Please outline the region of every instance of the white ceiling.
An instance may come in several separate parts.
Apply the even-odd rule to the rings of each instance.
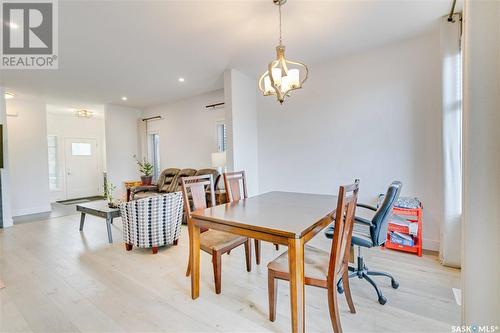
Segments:
[[[59,70],[4,70],[0,72],[0,84],[15,93],[40,96],[53,103],[111,103],[141,107],[145,107],[188,96],[223,88],[222,73],[228,67],[237,68],[256,78],[274,56],[278,36],[277,7],[272,4],[272,0],[249,1],[71,1],[59,0]],[[309,1],[289,0],[283,8],[283,36],[289,58],[310,64],[407,38],[430,30],[440,17],[448,13],[452,0],[328,1]],[[178,83],[179,77],[185,77],[185,83]],[[128,96],[128,102],[121,101],[121,96]]]

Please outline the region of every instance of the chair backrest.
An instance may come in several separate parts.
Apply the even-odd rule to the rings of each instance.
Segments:
[[[173,180],[175,179],[180,170],[181,169],[173,168],[169,168],[164,170],[163,170],[159,177],[158,182],[158,190],[161,192],[167,192],[171,185]]]
[[[240,199],[248,197],[247,190],[247,185],[246,180],[245,171],[240,171],[236,172],[230,172],[224,173],[224,182],[226,193],[227,202],[231,202],[240,200]],[[243,197],[242,196],[242,189],[243,191]],[[241,182],[241,187],[239,186]]]
[[[370,232],[373,243],[377,245],[381,245],[384,244],[387,238],[387,234],[388,224],[389,220],[392,215],[392,210],[395,203],[399,197],[401,190],[403,184],[399,181],[393,181],[390,185],[385,195],[384,199],[382,203],[375,214],[372,219],[372,225],[370,228]]]
[[[219,172],[215,169],[209,168],[203,168],[205,169],[200,169],[196,172],[195,176],[205,175],[210,174],[212,174],[214,181],[214,189],[217,190],[219,181],[220,181],[221,176]]]
[[[359,188],[359,180],[356,180],[355,184],[340,186],[339,190],[337,206],[334,216],[334,234],[331,247],[328,276],[328,283],[334,284],[337,283],[337,276],[343,267],[347,270],[348,259],[350,251],[352,233],[355,217],[355,213]]]
[[[182,178],[187,177],[194,176],[196,173],[196,169],[186,168],[185,169],[181,169],[174,180],[173,180],[168,192],[173,192],[180,191],[181,189],[181,182]]]
[[[215,198],[213,178],[214,177],[210,174],[206,175],[186,177],[181,178],[181,184],[184,200],[185,209],[188,218],[191,218],[191,213],[196,210],[203,209],[208,207],[206,197],[207,189],[208,187],[211,198],[210,202],[215,204]],[[190,197],[192,200],[192,210],[190,203]]]

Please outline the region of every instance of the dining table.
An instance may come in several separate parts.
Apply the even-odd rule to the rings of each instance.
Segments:
[[[200,292],[200,228],[205,228],[223,231],[277,244],[288,246],[288,252],[290,280],[291,332],[305,332],[304,245],[332,222],[332,215],[335,211],[337,202],[337,196],[316,194],[274,191],[254,196],[237,201],[194,211],[188,222],[190,238],[191,290],[192,299],[198,299]]]

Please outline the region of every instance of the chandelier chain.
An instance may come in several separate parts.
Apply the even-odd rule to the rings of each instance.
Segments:
[[[282,4],[280,0],[279,5],[279,36],[279,45],[282,46],[282,23],[281,10],[281,6]]]

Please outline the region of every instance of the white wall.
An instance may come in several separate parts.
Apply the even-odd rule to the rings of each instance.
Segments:
[[[125,190],[123,182],[129,180],[139,180],[139,175],[136,164],[132,155],[139,155],[140,150],[139,145],[137,123],[141,116],[141,111],[136,109],[108,104],[104,106],[105,116],[106,155],[106,161],[108,180],[116,186],[115,197],[117,198],[125,196]]]
[[[356,178],[361,178],[360,202],[373,202],[378,194],[384,192],[391,180],[401,180],[403,184],[402,196],[417,196],[424,204],[423,236],[425,248],[437,250],[439,243],[439,226],[442,215],[442,188],[441,121],[439,33],[437,24],[433,33],[417,37],[413,39],[335,60],[330,63],[311,65],[309,78],[302,90],[292,92],[292,96],[281,107],[274,97],[258,96],[259,122],[259,171],[261,192],[280,190],[337,194],[339,185],[351,182]]]
[[[226,118],[228,125],[227,137],[228,141],[228,147],[227,156],[229,169],[234,171],[245,170],[248,188],[248,195],[252,196],[260,193],[259,189],[258,140],[258,130],[256,96],[256,90],[257,84],[255,80],[234,69],[227,69],[224,74],[224,89],[226,108]]]
[[[46,103],[34,100],[22,100],[18,98],[7,100],[7,113],[12,114],[17,114],[17,116],[7,118],[10,179],[12,216],[14,216],[44,212],[51,210],[49,197],[47,131],[46,122]]]
[[[73,114],[67,114],[51,112],[50,105],[47,105],[47,134],[57,136],[59,175],[60,179],[59,190],[51,191],[51,202],[67,199],[65,190],[66,186],[65,181],[65,138],[96,139],[99,151],[98,160],[99,176],[105,171],[105,136],[104,119],[103,115],[97,115],[91,118],[81,118],[77,117]],[[102,176],[100,176],[99,183],[99,193],[103,192]]]
[[[3,87],[0,87],[0,124],[3,125],[3,136],[0,140],[2,140],[3,148],[3,157],[4,167],[0,170],[1,192],[1,200],[0,204],[2,211],[2,221],[1,225],[4,227],[9,227],[13,225],[11,210],[11,199],[9,167],[8,156],[8,139],[6,123],[6,102],[4,96],[5,91]]]
[[[464,207],[462,256],[463,260],[462,282],[463,296],[463,322],[467,325],[487,325],[500,326],[500,189],[500,132],[498,128],[500,120],[500,1],[469,1],[465,2],[464,33],[465,38],[464,57]]]
[[[166,104],[146,109],[143,114],[144,117],[151,117],[160,115],[163,119],[148,122],[148,133],[159,133],[160,137],[160,161],[161,169],[174,167],[179,168],[191,168],[198,169],[211,167],[211,154],[217,151],[216,130],[216,121],[224,121],[224,108],[218,108],[214,110],[206,109],[204,106],[224,101],[223,89],[185,99],[170,104]]]

